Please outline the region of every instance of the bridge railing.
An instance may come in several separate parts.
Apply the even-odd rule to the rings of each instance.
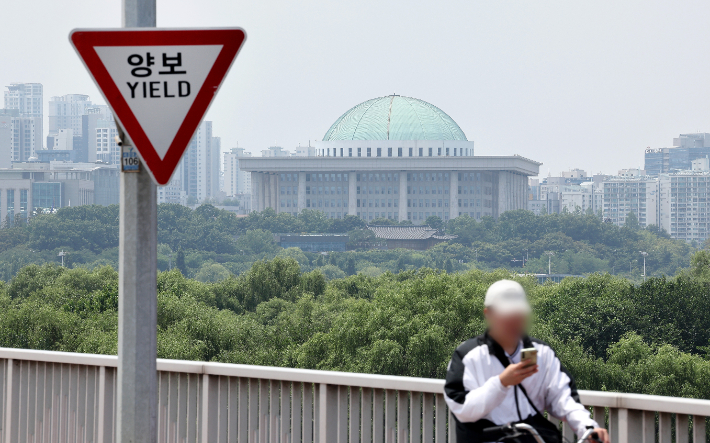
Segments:
[[[443,380],[214,363],[166,360],[157,362],[159,387],[158,442],[332,443],[378,442],[397,443],[434,443],[455,442],[452,419],[443,399]],[[107,356],[0,348],[0,443],[31,442],[115,442],[117,357]],[[609,427],[614,443],[706,443],[706,417],[710,415],[710,401],[620,393],[581,391],[582,401],[591,408],[595,419]],[[572,439],[572,430],[565,424],[560,422],[564,435]]]

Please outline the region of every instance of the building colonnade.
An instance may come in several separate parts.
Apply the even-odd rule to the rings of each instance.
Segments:
[[[505,170],[495,171],[468,170],[462,171],[397,171],[379,172],[351,171],[325,172],[321,169],[316,172],[273,172],[251,171],[253,208],[257,212],[271,207],[278,213],[285,212],[296,215],[304,209],[322,210],[332,218],[341,218],[347,215],[359,216],[367,221],[377,218],[388,218],[399,221],[410,220],[419,225],[430,215],[436,215],[445,220],[454,218],[464,213],[476,218],[487,215],[495,217],[508,210],[527,208],[527,178],[525,174]]]

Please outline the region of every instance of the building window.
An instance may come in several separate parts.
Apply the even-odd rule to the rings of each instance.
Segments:
[[[348,156],[351,157],[353,156],[352,148],[348,148]]]
[[[402,151],[404,150],[400,147],[399,149],[398,147],[398,157],[402,157],[403,153]]]
[[[361,153],[362,149],[361,148],[357,148],[357,157],[361,157]]]
[[[371,148],[367,148],[367,157],[371,157]]]
[[[432,157],[433,149],[434,148],[428,148],[428,156],[431,157]]]
[[[381,148],[377,148],[377,157],[381,157],[381,153],[382,149]]]
[[[446,148],[446,149],[445,153],[447,157],[450,155],[450,148]]]
[[[410,147],[409,150],[409,157],[412,157],[413,155],[413,148]]]
[[[392,157],[392,148],[390,147],[386,149],[388,149],[388,157]]]
[[[441,156],[442,154],[442,148],[438,148],[438,154],[436,155]]]

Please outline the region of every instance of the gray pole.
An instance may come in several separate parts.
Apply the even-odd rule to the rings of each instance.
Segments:
[[[116,441],[120,443],[155,443],[157,436],[157,370],[156,366],[157,350],[157,196],[156,187],[144,166],[140,164],[140,173],[121,173],[120,197],[119,260],[119,307],[117,408]],[[156,0],[123,0],[122,27],[156,27]],[[130,141],[124,136],[123,144],[127,145]]]

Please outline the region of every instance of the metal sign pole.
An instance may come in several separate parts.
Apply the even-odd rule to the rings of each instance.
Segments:
[[[138,172],[121,172],[120,188],[119,299],[117,408],[116,438],[118,443],[155,443],[157,436],[157,337],[157,197],[156,186],[144,166],[140,165]],[[122,27],[156,27],[156,0],[122,0]],[[123,143],[125,148],[130,142],[124,134]]]

